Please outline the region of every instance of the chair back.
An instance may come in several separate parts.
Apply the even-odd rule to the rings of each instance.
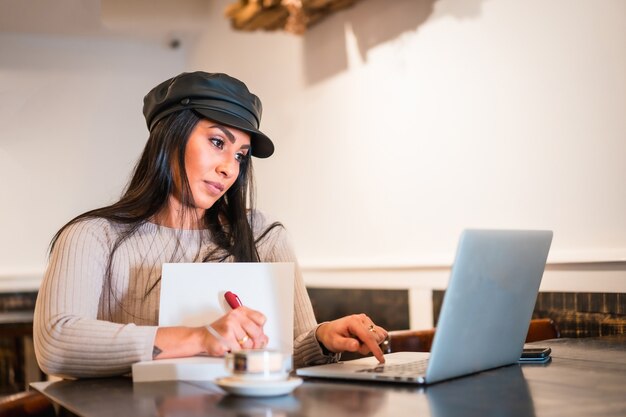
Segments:
[[[436,328],[422,330],[398,330],[389,332],[389,346],[386,353],[405,351],[422,352],[430,352],[430,351]],[[561,336],[558,328],[552,319],[546,318],[541,319],[534,319],[530,321],[529,328],[525,342],[528,343],[543,340],[558,338]]]

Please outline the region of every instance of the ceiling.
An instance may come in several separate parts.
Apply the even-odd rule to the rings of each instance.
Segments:
[[[210,10],[211,0],[80,0],[0,0],[0,32],[9,33],[18,33],[87,36],[117,36],[122,35],[153,38],[159,38],[172,32],[191,32],[201,29]]]

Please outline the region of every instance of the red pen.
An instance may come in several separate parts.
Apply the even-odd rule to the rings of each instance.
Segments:
[[[243,305],[241,301],[238,296],[234,293],[230,291],[227,291],[224,295],[224,297],[228,304],[232,309],[235,309]]]

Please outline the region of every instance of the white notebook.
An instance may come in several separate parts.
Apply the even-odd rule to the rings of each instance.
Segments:
[[[202,326],[215,321],[230,309],[223,297],[225,291],[231,291],[238,295],[245,306],[262,312],[268,318],[264,330],[269,339],[267,348],[279,350],[291,355],[293,350],[294,267],[294,263],[168,263],[163,265],[159,317],[159,326]],[[200,357],[169,359],[139,362],[133,365],[133,382],[140,382],[166,380],[212,380],[226,375],[223,358]]]
[[[138,362],[132,365],[132,372],[133,382],[146,382],[176,380],[197,381],[202,381],[213,380],[229,375],[225,366],[224,358],[218,357],[203,357],[198,356],[194,357],[156,360]]]

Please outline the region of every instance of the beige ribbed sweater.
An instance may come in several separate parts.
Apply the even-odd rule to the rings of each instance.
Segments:
[[[119,235],[120,225],[101,219],[82,220],[71,226],[61,234],[51,254],[48,266],[37,299],[34,321],[34,340],[37,359],[42,370],[48,374],[69,377],[94,377],[127,374],[133,363],[152,359],[153,346],[157,330],[160,284],[145,298],[146,290],[160,277],[162,264],[166,262],[195,262],[213,248],[207,231],[177,230],[150,223],[143,224],[133,236],[124,242],[116,252],[112,265],[111,293],[104,281],[108,258],[114,243]],[[325,356],[315,338],[316,321],[300,271],[296,264],[294,299],[294,363],[295,367],[337,360],[336,355]],[[258,249],[262,262],[297,262],[283,227],[275,227],[259,244]],[[261,215],[257,213],[258,230],[263,230],[267,225]],[[201,233],[205,243],[200,244]]]

